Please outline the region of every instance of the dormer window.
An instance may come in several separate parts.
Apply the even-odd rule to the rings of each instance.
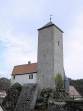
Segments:
[[[33,79],[33,74],[29,74],[29,79]]]

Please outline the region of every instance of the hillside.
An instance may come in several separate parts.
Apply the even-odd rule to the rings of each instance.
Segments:
[[[10,80],[6,78],[0,78],[0,90],[7,90],[10,86]]]
[[[70,83],[71,86],[72,84],[83,97],[83,79],[81,79],[75,80],[69,79]]]

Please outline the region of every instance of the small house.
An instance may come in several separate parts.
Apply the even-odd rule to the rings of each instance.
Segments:
[[[26,64],[14,66],[12,73],[11,82],[12,84],[16,83],[20,83],[21,85],[25,84],[34,83],[32,84],[37,83],[37,63],[32,63],[28,62],[28,64]]]

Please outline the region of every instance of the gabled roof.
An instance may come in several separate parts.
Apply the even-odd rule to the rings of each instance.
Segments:
[[[51,21],[47,23],[47,24],[37,30],[41,30],[45,28],[52,27],[50,26],[55,26],[57,29],[63,33],[63,31],[57,26],[52,22]]]
[[[72,96],[76,96],[80,97],[81,96],[77,90],[76,90],[74,86],[69,86],[69,95]]]
[[[12,73],[12,75],[21,75],[25,74],[36,73],[37,71],[37,63],[29,63],[31,64],[26,64],[15,66],[14,67]]]

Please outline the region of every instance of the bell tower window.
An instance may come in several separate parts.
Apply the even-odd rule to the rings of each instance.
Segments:
[[[58,40],[58,47],[60,43]]]

